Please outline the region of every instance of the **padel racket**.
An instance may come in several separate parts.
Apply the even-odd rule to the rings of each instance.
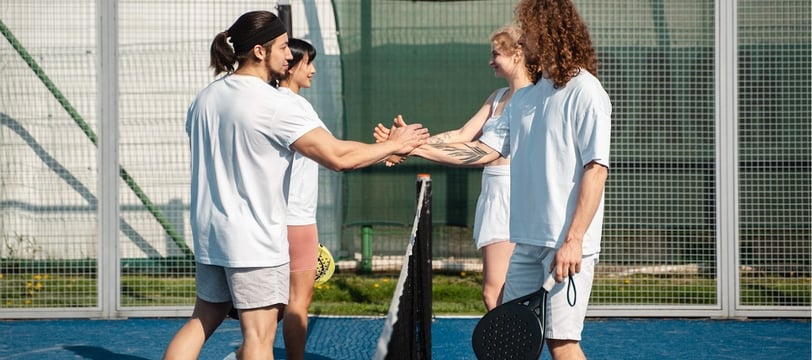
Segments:
[[[318,250],[318,254],[316,270],[315,281],[315,285],[320,285],[325,283],[331,278],[334,273],[336,265],[334,259],[328,249],[323,245],[319,243]]]
[[[472,344],[477,359],[538,359],[541,354],[544,344],[544,335],[546,320],[547,295],[555,283],[553,273],[549,273],[540,289],[532,293],[502,304],[491,310],[480,319],[475,328],[472,337]]]

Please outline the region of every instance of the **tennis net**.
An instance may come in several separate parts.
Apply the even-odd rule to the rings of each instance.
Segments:
[[[431,257],[432,239],[431,202],[432,196],[430,175],[426,174],[417,174],[417,198],[416,211],[409,241],[407,245],[403,263],[384,326],[377,344],[374,359],[431,359],[431,332],[432,278]]]

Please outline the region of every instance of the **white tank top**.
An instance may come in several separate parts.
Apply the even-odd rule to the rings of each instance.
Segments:
[[[499,130],[497,126],[499,122],[498,120],[503,114],[494,115],[494,113],[500,100],[509,88],[505,87],[498,90],[498,91],[492,103],[491,111],[491,115],[484,125],[483,125],[481,137],[485,136],[485,134],[497,133]],[[503,136],[507,136],[506,132]]]

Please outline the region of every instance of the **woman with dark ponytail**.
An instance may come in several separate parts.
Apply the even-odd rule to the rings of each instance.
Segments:
[[[429,132],[418,124],[398,131],[386,143],[368,144],[336,139],[326,130],[318,116],[292,103],[291,96],[267,84],[284,76],[292,57],[284,24],[275,14],[265,11],[254,11],[241,15],[231,27],[215,36],[211,48],[211,66],[216,76],[225,73],[200,92],[189,107],[185,126],[191,148],[191,193],[190,216],[196,266],[195,281],[197,297],[191,319],[176,333],[165,351],[164,359],[197,359],[204,344],[226,317],[233,306],[237,311],[243,338],[239,359],[272,359],[274,339],[279,321],[289,300],[290,284],[290,261],[287,233],[287,173],[296,151],[328,168],[338,171],[369,166],[393,154],[405,154],[425,142]]]
[[[284,314],[283,333],[287,360],[303,360],[306,346],[308,318],[308,310],[312,300],[318,259],[319,245],[317,218],[319,167],[318,163],[296,152],[290,170],[287,224],[290,260],[290,298]],[[315,114],[315,111],[308,100],[299,94],[301,89],[312,87],[312,78],[317,71],[313,62],[316,56],[316,50],[309,42],[291,37],[289,47],[293,55],[288,71],[278,82],[279,91],[288,93],[299,106]],[[328,129],[323,123],[323,129]]]
[[[297,152],[289,168],[290,178],[289,183],[287,225],[290,261],[290,288],[289,301],[284,311],[283,331],[286,359],[291,360],[303,360],[306,346],[308,321],[308,312],[312,299],[314,289],[319,249],[317,219],[319,164]],[[315,117],[319,116],[308,100],[299,94],[300,89],[312,87],[312,78],[316,71],[313,61],[316,55],[316,49],[308,42],[294,38],[289,38],[289,47],[293,56],[286,73],[278,81],[272,80],[270,84],[291,97],[289,106],[299,106]],[[236,359],[242,350],[238,349],[233,353],[228,355],[224,360]],[[328,128],[322,124],[324,130]]]

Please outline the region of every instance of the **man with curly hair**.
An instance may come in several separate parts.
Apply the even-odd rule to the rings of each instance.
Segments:
[[[508,301],[538,290],[546,274],[553,272],[558,283],[549,294],[545,337],[553,359],[585,359],[580,342],[587,306],[600,247],[604,207],[603,191],[608,174],[612,107],[608,96],[597,77],[597,61],[587,28],[571,0],[521,0],[515,10],[516,21],[525,33],[523,43],[528,64],[536,83],[517,93],[507,112],[508,137],[481,137],[480,142],[511,156],[511,197],[524,200],[511,202],[511,240],[517,244],[508,269],[503,300]],[[552,263],[542,263],[547,258],[553,258]]]
[[[516,91],[493,130],[482,134],[477,141],[447,144],[433,152],[432,161],[470,165],[485,164],[501,156],[510,156],[510,238],[516,245],[511,257],[503,292],[503,303],[538,290],[547,274],[553,273],[558,284],[549,292],[545,336],[552,359],[585,359],[580,343],[595,267],[598,261],[603,223],[605,182],[608,176],[612,104],[597,76],[597,60],[587,27],[571,0],[521,0],[515,10],[516,21],[524,33],[521,43],[534,84]]]

